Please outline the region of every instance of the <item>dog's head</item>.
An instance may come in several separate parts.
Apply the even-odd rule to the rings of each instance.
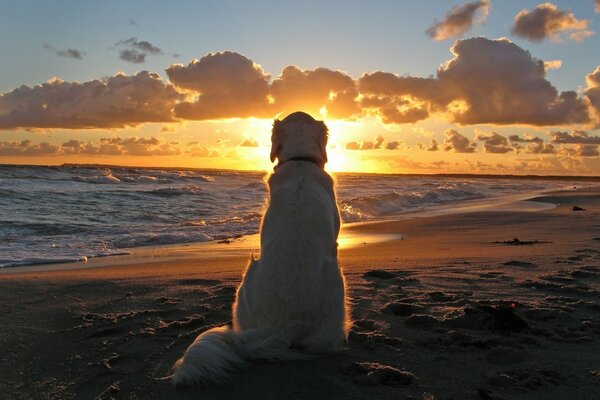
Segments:
[[[272,145],[270,157],[272,163],[278,157],[280,164],[294,157],[303,157],[312,158],[322,168],[327,161],[326,147],[328,136],[328,131],[327,127],[323,121],[318,121],[309,115],[303,112],[296,112],[289,115],[282,120],[275,120],[273,125],[271,141]]]

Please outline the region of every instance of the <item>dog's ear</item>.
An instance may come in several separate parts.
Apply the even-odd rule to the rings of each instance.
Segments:
[[[323,121],[318,121],[319,127],[321,130],[322,135],[319,141],[319,147],[321,151],[324,163],[328,163],[326,148],[327,143],[328,139],[328,129],[326,125]]]
[[[272,144],[271,150],[270,157],[271,162],[274,162],[277,157],[278,157],[281,150],[281,143],[279,135],[281,120],[275,119],[273,124],[271,140]]]

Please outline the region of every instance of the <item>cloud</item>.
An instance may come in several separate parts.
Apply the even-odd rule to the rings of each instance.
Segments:
[[[177,155],[182,154],[177,142],[169,142],[153,137],[149,138],[129,137],[113,137],[111,138],[102,138],[95,142],[84,142],[77,139],[71,139],[59,146],[46,142],[38,143],[34,143],[29,140],[25,140],[20,142],[0,142],[0,155],[5,156],[36,156],[75,155],[114,156],[122,155],[141,156],[156,156]]]
[[[56,55],[62,57],[67,58],[71,58],[75,59],[82,60],[84,55],[86,54],[86,52],[79,50],[75,49],[59,50],[48,44],[43,44],[43,48],[50,51]]]
[[[259,147],[259,142],[251,138],[245,138],[239,145],[239,146],[244,147],[252,147],[254,148]]]
[[[300,109],[304,110],[310,114],[318,115],[322,107],[327,108],[327,116],[331,118],[348,118],[361,112],[359,105],[355,100],[358,94],[355,82],[351,77],[340,71],[335,71],[324,68],[318,68],[314,70],[302,70],[294,65],[285,67],[281,74],[271,83],[270,94],[273,100],[272,107],[276,112],[289,112]]]
[[[600,13],[600,0],[594,0],[595,6],[595,11],[596,13]]]
[[[560,93],[545,78],[545,70],[543,62],[532,57],[530,53],[506,39],[492,40],[480,37],[456,42],[451,51],[456,57],[438,70],[438,78],[444,90],[451,92],[454,99],[463,99],[466,103],[466,108],[452,113],[456,122],[463,124],[491,123],[500,125],[507,124],[551,125],[573,123],[584,123],[589,121],[586,105],[573,90]]]
[[[577,155],[584,157],[595,157],[600,155],[599,149],[599,145],[578,145],[577,148]]]
[[[33,156],[54,155],[58,154],[59,147],[46,142],[38,143],[34,143],[29,140],[22,140],[24,141],[6,142],[8,141],[0,142],[0,156]]]
[[[510,146],[507,138],[495,132],[476,132],[476,139],[483,142],[483,145],[486,153],[499,154],[503,154],[514,151],[513,147]]]
[[[64,154],[99,155],[105,156],[116,155],[145,156],[164,156],[177,155],[182,154],[177,142],[169,142],[153,137],[148,138],[132,137],[112,137],[110,138],[102,138],[96,143],[89,142],[85,143],[76,139],[69,140],[61,145]]]
[[[385,149],[388,150],[397,150],[399,147],[400,143],[401,142],[397,141],[386,142]]]
[[[454,152],[459,153],[472,153],[476,152],[477,144],[466,137],[462,135],[456,130],[451,129],[445,131],[446,138],[442,148],[446,151],[454,150]]]
[[[145,63],[146,59],[146,54],[135,49],[124,49],[126,50],[121,50],[119,53],[119,58],[124,61],[132,63],[137,64]]]
[[[509,140],[514,143],[543,143],[543,139],[536,137],[528,135],[525,136],[527,137],[521,137],[518,135],[509,135]]]
[[[544,61],[544,67],[545,71],[559,69],[562,67],[562,60],[551,60],[549,61]]]
[[[179,89],[193,94],[196,98],[177,104],[175,111],[177,117],[194,120],[202,120],[231,118],[260,117],[272,117],[267,111],[268,105],[269,86],[268,82],[270,75],[266,74],[260,65],[256,64],[247,58],[235,52],[226,51],[221,53],[210,53],[198,60],[194,60],[187,65],[174,64],[165,69],[171,82]]]
[[[566,132],[556,131],[550,132],[550,136],[552,137],[552,143],[569,144],[592,144],[596,145],[600,144],[600,136],[590,136],[587,132],[573,129],[570,133]]]
[[[26,127],[79,129],[96,128],[120,128],[138,125],[147,122],[173,122],[172,110],[176,102],[181,96],[171,85],[165,84],[157,74],[143,71],[131,76],[118,74],[105,80],[95,80],[83,83],[63,81],[55,78],[43,84],[30,87],[24,85],[12,91],[0,95],[0,129],[13,129]]]
[[[492,40],[482,37],[457,41],[452,48],[454,58],[438,69],[436,78],[402,77],[381,71],[363,75],[358,82],[363,99],[361,105],[370,113],[380,116],[384,123],[405,123],[427,118],[433,113],[443,113],[460,125],[479,124],[524,124],[541,126],[589,122],[587,107],[584,101],[573,91],[559,93],[545,77],[545,67],[543,61],[533,58],[530,53],[507,39]]]
[[[359,143],[357,142],[350,142],[345,145],[346,149],[351,150],[375,150],[382,149],[384,139],[382,135],[378,135],[375,141],[364,141]],[[397,149],[398,142],[392,142],[396,144]],[[389,150],[396,149],[394,148]]]
[[[131,38],[117,42],[115,46],[125,48],[119,51],[119,58],[124,61],[137,64],[145,62],[147,54],[154,54],[152,55],[162,54],[162,50],[147,41],[140,41],[135,37],[131,37]]]
[[[212,157],[220,157],[220,153],[215,150],[211,150],[206,147],[202,145],[198,144],[198,142],[192,142],[188,144],[185,152],[188,156],[205,158]]]
[[[555,154],[557,153],[557,149],[551,144],[547,143],[541,142],[536,142],[532,144],[525,147],[524,152],[530,154]]]
[[[586,76],[587,87],[585,93],[585,95],[589,101],[591,106],[595,113],[596,124],[600,126],[600,65],[594,71]]]
[[[483,0],[465,4],[462,6],[454,6],[446,15],[443,21],[435,21],[430,28],[426,29],[426,34],[432,38],[439,41],[462,36],[466,32],[476,23],[480,23],[484,21],[489,12],[489,0]],[[477,17],[478,11],[480,16]]]
[[[511,32],[516,35],[530,40],[535,42],[539,42],[548,39],[556,41],[561,40],[561,34],[570,32],[568,36],[571,40],[577,41],[581,41],[594,34],[592,31],[588,30],[589,20],[578,20],[571,11],[563,11],[558,9],[556,5],[547,2],[538,5],[532,10],[525,9],[519,12],[515,18]]]

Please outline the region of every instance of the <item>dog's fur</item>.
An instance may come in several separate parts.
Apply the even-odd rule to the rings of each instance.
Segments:
[[[307,114],[297,111],[281,121],[275,120],[272,132],[271,162],[277,158],[279,162],[269,179],[270,203],[262,221],[261,234],[261,257],[256,260],[252,257],[238,291],[233,309],[233,329],[225,326],[208,330],[198,337],[177,363],[172,379],[177,384],[204,384],[222,381],[232,371],[251,359],[299,359],[312,354],[336,351],[343,348],[347,335],[349,324],[345,295],[345,283],[337,263],[337,238],[340,226],[339,212],[336,204],[332,178],[322,169],[326,161],[327,127]]]

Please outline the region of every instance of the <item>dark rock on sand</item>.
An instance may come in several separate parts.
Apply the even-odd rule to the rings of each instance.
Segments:
[[[573,206],[572,211],[585,211],[585,209],[581,207],[577,206]]]
[[[385,270],[371,270],[366,272],[362,275],[366,278],[391,279],[397,276],[393,273]]]
[[[415,375],[410,372],[406,371],[390,366],[373,362],[356,362],[344,371],[347,373],[353,375],[353,381],[358,384],[368,386],[377,386],[381,385],[392,386],[403,386],[410,385],[416,379]]]

